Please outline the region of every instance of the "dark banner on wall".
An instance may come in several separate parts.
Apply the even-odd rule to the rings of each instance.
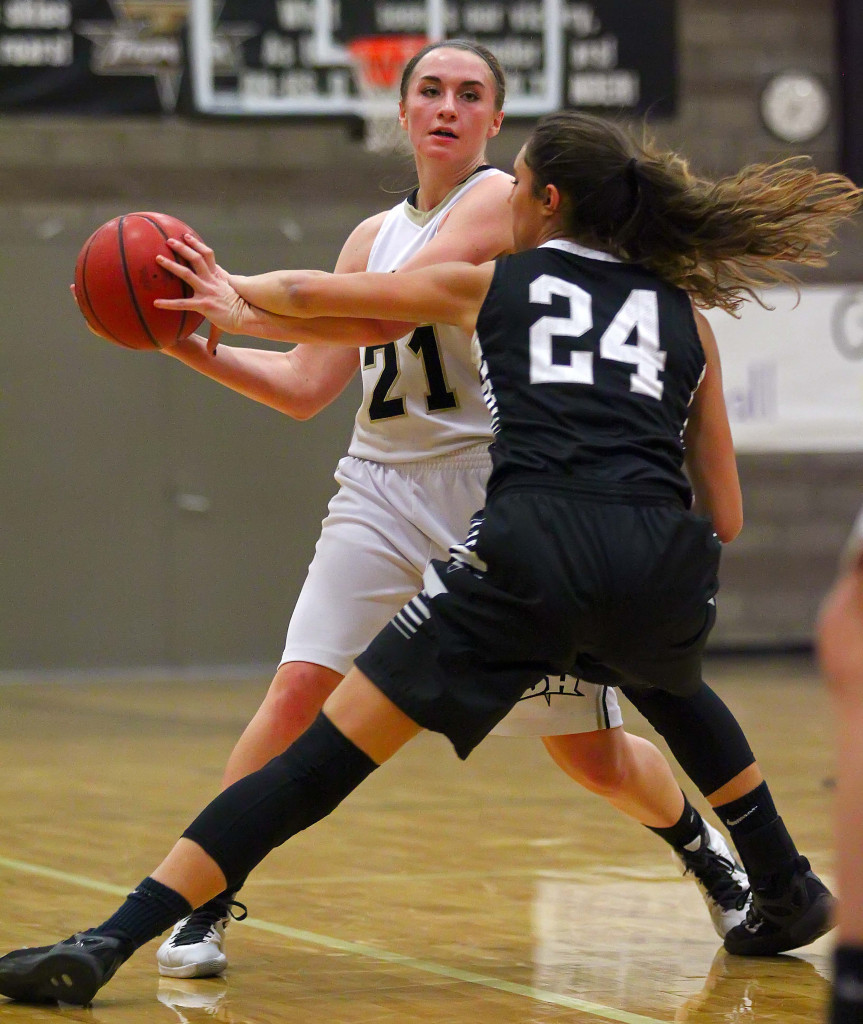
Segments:
[[[543,36],[549,21],[554,17],[562,40],[560,74],[562,81],[560,105],[571,107],[609,108],[666,115],[674,113],[676,97],[676,0],[592,0],[588,2],[558,1],[555,14],[536,0],[444,0],[441,20],[446,36],[472,39],[489,47],[506,67],[509,92],[529,92],[531,82],[549,74],[549,39]],[[428,0],[342,0],[338,35],[343,41],[357,36],[424,31]]]
[[[192,54],[202,66],[195,106],[205,113],[262,114],[343,114],[355,92],[346,59],[326,54],[332,43],[348,46],[359,37],[405,36],[460,37],[483,42],[498,56],[506,71],[508,116],[532,116],[564,106],[661,116],[674,114],[677,98],[676,0],[410,0],[342,0],[329,6],[328,37],[323,38],[315,0],[258,0],[251,6],[243,0],[227,0],[218,8],[212,33]],[[239,40],[242,28],[247,30],[237,46],[226,46],[227,39]],[[437,32],[430,29],[438,7]]]
[[[170,112],[176,108],[184,67],[182,31],[186,21],[186,0],[0,0],[0,110],[25,112],[100,113],[125,114]]]
[[[562,105],[672,115],[677,97],[675,0],[446,0],[441,7],[445,34],[476,39],[492,47],[505,65],[509,80],[509,113],[531,115]],[[131,114],[175,111],[188,73],[186,61],[187,22],[194,0],[0,0],[0,110]],[[346,60],[332,59],[333,48],[358,34],[426,34],[430,5],[428,0],[220,0],[212,0],[212,27],[196,52],[204,55],[213,89],[235,96],[242,112],[315,115],[340,114],[356,91]],[[325,3],[328,38],[322,36],[321,15]],[[546,27],[552,14],[558,31],[549,37]],[[321,41],[331,56],[321,59]]]
[[[859,185],[863,186],[863,67],[860,57],[863,52],[863,8],[858,0],[837,0],[839,84],[841,109],[840,147],[843,171]]]

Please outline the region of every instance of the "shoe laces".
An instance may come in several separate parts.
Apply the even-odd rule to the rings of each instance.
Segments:
[[[750,896],[749,888],[741,886],[734,876],[736,864],[708,846],[705,836],[700,847],[697,851],[680,850],[685,867],[685,873],[691,873],[700,881],[713,900],[724,908],[742,910]]]
[[[228,914],[233,920],[240,921],[246,919],[248,915],[248,911],[245,905],[238,901],[232,899],[228,902],[227,909]],[[236,912],[234,908],[239,908],[239,913]]]
[[[230,900],[218,906],[211,905],[213,901],[200,908],[187,917],[183,925],[172,938],[172,946],[187,945],[205,941],[218,923],[229,918],[236,920],[244,920],[248,915],[247,907],[238,901]],[[239,913],[234,908],[239,908]]]

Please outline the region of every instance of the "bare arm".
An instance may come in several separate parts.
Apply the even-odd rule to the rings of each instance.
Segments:
[[[693,399],[685,435],[687,470],[694,490],[696,510],[711,518],[720,540],[727,543],[739,534],[743,521],[742,498],[731,432],[723,393],[721,367],[715,336],[706,318],[696,311],[696,321],[706,360],[705,373]]]
[[[473,330],[479,310],[492,278],[495,263],[490,262],[478,266],[468,263],[445,263],[397,273],[360,272],[331,274],[309,270],[281,271],[260,275],[255,280],[262,291],[266,290],[273,311],[292,318],[345,318],[351,329],[342,333],[335,324],[333,330],[317,338],[314,331],[303,337],[304,344],[319,343],[357,347],[368,343],[369,321],[390,320],[405,323],[443,322],[458,326],[469,333]],[[190,265],[171,263],[171,271],[194,288],[202,278],[202,266],[212,253],[203,243],[187,234],[187,243],[174,243],[174,248]],[[186,308],[191,301],[195,308],[205,311],[206,303],[193,299],[155,300],[163,308]]]
[[[399,274],[442,263],[456,262],[479,265],[513,250],[511,217],[508,202],[512,187],[512,180],[506,175],[495,175],[480,182],[454,206],[434,238],[399,269]],[[230,280],[239,295],[258,308],[289,316],[319,317],[323,312],[312,312],[310,307],[302,308],[296,304],[297,295],[286,295],[298,282],[309,283],[310,295],[314,278],[328,276],[316,271],[290,271],[284,270],[248,277],[231,276]],[[367,251],[364,262],[353,260],[343,268],[349,272],[365,270],[368,257]],[[337,314],[346,321],[352,315],[364,315],[362,310],[346,306]],[[357,289],[365,287],[368,282],[359,282]],[[384,314],[366,313],[371,317]],[[374,227],[375,235],[379,227],[379,223]]]
[[[237,295],[247,310],[245,325],[252,327],[252,331],[243,330],[232,333],[250,333],[254,336],[297,344],[329,342],[338,345],[360,347],[384,344],[397,339],[409,331],[413,324],[387,321],[383,322],[353,317],[330,318],[321,316],[313,321],[282,315],[251,304]],[[362,221],[350,234],[344,244],[335,265],[334,274],[346,274],[365,271],[373,243],[386,214],[379,213]],[[310,271],[327,276],[325,272]]]
[[[170,355],[206,376],[241,394],[298,420],[306,420],[334,401],[343,391],[359,367],[356,351],[343,347],[315,345],[300,345],[287,352],[220,345],[215,355],[209,352],[207,339],[194,334],[167,350]]]
[[[348,344],[358,347],[384,344],[406,334],[412,325],[407,324],[399,325],[356,319],[321,317],[313,321],[278,314],[259,308],[241,300],[236,306],[236,316],[228,323],[212,308],[206,318],[222,333],[242,335],[292,344],[331,342],[335,344]]]
[[[183,299],[170,300],[156,299],[154,305],[167,309],[194,309],[202,313],[211,323],[210,351],[214,352],[222,333],[240,334],[297,344],[308,342],[339,342],[357,347],[385,343],[400,336],[396,326],[355,319],[334,321],[323,318],[313,324],[265,310],[246,300],[234,289],[232,277],[217,264],[213,250],[199,239],[186,236],[192,245],[173,239],[168,242],[191,267],[159,256],[157,260],[189,285],[193,295]],[[381,222],[380,214],[363,222],[351,233],[336,263],[335,273],[348,273],[365,270],[369,252]],[[404,325],[403,334],[411,325]]]
[[[434,238],[402,266],[401,270],[410,270],[438,263],[451,262],[467,262],[477,265],[488,262],[514,250],[511,213],[509,203],[512,190],[512,178],[502,174],[485,179],[462,197],[449,213]]]
[[[216,357],[210,357],[199,337],[182,342],[170,353],[191,367],[256,400],[298,418],[306,418],[333,400],[343,389],[357,365],[356,353],[330,345],[324,349],[319,342],[340,342],[350,346],[382,344],[402,336],[411,326],[406,322],[359,319],[352,317],[301,319],[270,312],[254,305],[229,286],[231,278],[217,267],[212,251],[204,246],[194,255],[201,275],[189,282],[196,293],[192,300],[180,301],[187,308],[196,308],[224,330],[300,344],[281,359],[279,353],[221,346]],[[511,221],[508,208],[511,180],[500,174],[482,181],[456,204],[434,239],[406,264],[406,269],[452,260],[485,261],[512,248]],[[379,214],[362,222],[347,239],[336,265],[336,274],[351,274],[365,270],[372,244],[386,214]],[[310,276],[331,277],[312,272]],[[186,253],[182,243],[176,249]]]
[[[345,275],[307,274],[303,271],[280,272],[279,302],[284,312],[303,317],[348,317],[357,316],[419,323],[436,322],[452,324],[472,334],[480,308],[491,282],[494,264],[490,262],[477,266],[467,263],[446,263],[398,273],[360,273]],[[339,343],[352,344],[348,338],[339,338]]]
[[[278,316],[244,303],[226,283],[228,277],[216,264],[211,250],[202,260],[196,286],[211,305],[207,312],[218,326],[232,327],[238,332],[297,344],[288,352],[221,345],[216,349],[213,335],[209,342],[195,334],[164,351],[199,372],[243,395],[297,419],[308,419],[333,401],[344,389],[358,368],[357,351],[340,346],[319,344],[334,337],[350,337],[356,345],[384,343],[399,335],[400,325],[364,320],[349,321],[324,319],[307,321]],[[351,233],[337,262],[337,269],[364,267],[376,227],[372,218]],[[303,344],[307,339],[318,344]]]

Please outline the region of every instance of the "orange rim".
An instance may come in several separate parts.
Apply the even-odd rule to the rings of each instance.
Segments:
[[[408,60],[427,43],[425,36],[398,35],[382,36],[358,37],[347,43],[347,49],[353,57],[359,73],[367,86],[382,89],[390,89],[396,84]]]

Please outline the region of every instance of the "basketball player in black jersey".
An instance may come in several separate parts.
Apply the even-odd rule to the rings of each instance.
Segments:
[[[695,179],[677,156],[638,146],[612,124],[571,111],[542,119],[517,159],[512,211],[519,254],[485,265],[445,264],[397,274],[328,275],[300,271],[236,281],[237,289],[251,303],[278,291],[285,314],[381,317],[419,323],[441,320],[476,332],[477,360],[495,427],[494,462],[486,507],[447,563],[432,563],[422,592],[377,636],[327,701],[315,722],[286,752],[220,794],[195,820],[165,859],[104,924],[52,946],[15,951],[0,959],[0,992],[16,999],[87,1003],[133,951],[252,870],[273,848],[326,815],[376,768],[425,727],[444,733],[464,758],[538,678],[574,671],[586,678],[687,696],[701,689],[701,657],[713,621],[720,543],[735,536],[742,522],[733,456],[715,338],[691,302],[734,310],[752,289],[789,276],[772,261],[819,262],[836,223],[860,208],[861,194],[846,178],[783,165],[756,168],[716,183]],[[743,930],[789,948],[826,931],[832,898],[781,828],[774,827],[770,876],[750,868],[754,899]],[[213,253],[188,238],[176,248],[198,269]]]

